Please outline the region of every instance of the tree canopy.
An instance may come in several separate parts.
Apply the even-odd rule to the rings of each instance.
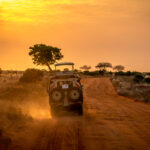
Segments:
[[[39,65],[46,65],[48,67],[49,71],[52,71],[51,65],[55,63],[59,60],[63,58],[63,56],[61,52],[61,49],[60,49],[56,47],[50,46],[43,44],[36,44],[33,46],[29,47],[30,52],[29,53],[29,54],[32,58],[34,64]]]
[[[119,72],[123,71],[125,68],[125,67],[121,65],[117,65],[113,67],[113,70],[117,70]]]
[[[87,71],[91,69],[91,66],[83,65],[83,66],[79,68],[81,69]]]
[[[112,68],[112,64],[108,62],[101,62],[97,64],[96,68],[99,68],[99,70],[106,70],[106,68]]]

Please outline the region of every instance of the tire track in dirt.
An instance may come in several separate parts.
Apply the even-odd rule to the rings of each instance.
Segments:
[[[82,117],[72,116],[68,117],[64,117],[57,119],[48,120],[41,126],[41,130],[39,131],[37,139],[33,145],[32,150],[94,150],[98,150],[102,149],[107,150],[150,150],[150,105],[134,102],[133,100],[117,95],[109,79],[107,78],[89,78],[83,79],[84,89],[84,116]]]
[[[34,145],[32,149],[33,150],[71,150],[83,150],[82,142],[81,141],[82,139],[80,134],[83,132],[81,130],[82,126],[80,118],[80,117],[73,118],[73,119],[70,117],[61,117],[63,118],[59,118],[59,120],[50,120],[46,122],[45,123],[38,135],[37,140]]]

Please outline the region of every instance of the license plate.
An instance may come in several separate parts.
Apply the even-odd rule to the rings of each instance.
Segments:
[[[62,87],[64,89],[68,89],[69,87],[69,85],[67,84],[63,84]]]

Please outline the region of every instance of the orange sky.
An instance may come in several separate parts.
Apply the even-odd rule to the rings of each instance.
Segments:
[[[3,69],[14,69],[23,70],[29,67],[37,67],[32,64],[32,60],[28,55],[28,47],[37,43],[42,43],[62,48],[62,51],[65,57],[64,57],[63,61],[72,61],[76,63],[78,67],[85,64],[90,65],[93,67],[99,62],[107,61],[112,63],[114,66],[120,64],[125,66],[127,70],[150,71],[150,18],[150,0],[0,0],[0,67]]]

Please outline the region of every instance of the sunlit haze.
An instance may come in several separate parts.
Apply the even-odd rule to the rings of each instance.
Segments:
[[[124,65],[127,70],[150,71],[150,41],[150,0],[74,0],[0,0],[0,68],[4,69],[23,70],[32,67],[36,67],[32,62],[31,58],[28,55],[28,47],[38,43],[43,43],[49,45],[56,46],[62,49],[64,57],[63,61],[74,61],[78,69],[83,64],[90,65],[94,68],[98,62],[109,62],[115,65]],[[43,69],[47,67],[39,67]]]

